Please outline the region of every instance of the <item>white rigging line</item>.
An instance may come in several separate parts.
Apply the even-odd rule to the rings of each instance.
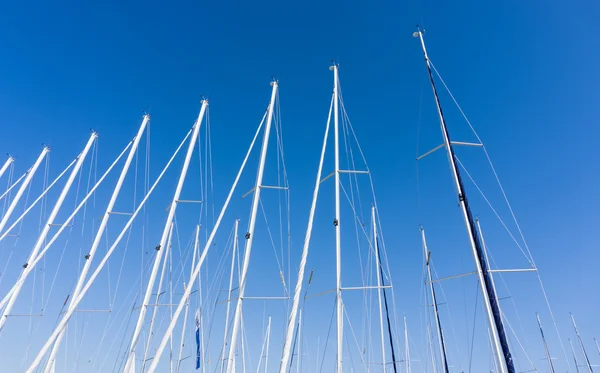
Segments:
[[[1,196],[0,194],[0,200],[4,198],[6,195],[10,193],[12,189],[18,185],[21,180],[27,176],[30,171],[28,171],[22,175],[15,181],[11,183],[9,183],[9,185],[6,190]],[[12,179],[12,175],[14,171],[12,167],[11,170],[9,181],[13,180]],[[3,211],[4,215],[5,211]]]

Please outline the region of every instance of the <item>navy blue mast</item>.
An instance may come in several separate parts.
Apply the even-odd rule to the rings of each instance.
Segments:
[[[510,351],[499,305],[494,286],[482,246],[479,237],[475,228],[474,220],[472,215],[464,188],[463,182],[456,161],[454,151],[442,110],[441,105],[435,85],[430,63],[428,57],[420,28],[417,26],[418,31],[415,36],[420,37],[430,82],[438,111],[442,133],[447,150],[449,161],[455,177],[455,181],[457,189],[459,201],[463,210],[467,230],[474,252],[474,257],[482,285],[485,300],[489,302],[488,312],[491,312],[493,324],[489,326],[496,329],[497,333],[497,342],[499,345],[499,349],[503,356],[503,363],[500,356],[498,356],[501,372],[515,373],[514,362]]]

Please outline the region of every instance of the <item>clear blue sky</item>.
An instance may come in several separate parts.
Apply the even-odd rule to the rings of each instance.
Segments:
[[[355,2],[224,2],[146,3],[130,4],[103,2],[98,4],[54,3],[22,4],[13,2],[0,5],[0,151],[17,155],[16,173],[21,173],[34,161],[43,143],[52,145],[52,176],[82,148],[91,127],[100,133],[100,154],[112,158],[134,133],[143,112],[151,112],[155,175],[197,115],[201,93],[210,99],[214,165],[218,207],[267,103],[271,76],[279,80],[287,168],[292,189],[293,236],[296,261],[302,240],[332,85],[329,63],[334,58],[339,64],[345,103],[373,174],[399,307],[414,323],[413,337],[421,344],[419,332],[421,264],[418,223],[425,225],[439,276],[457,273],[472,264],[446,163],[441,152],[420,164],[418,188],[414,158],[420,121],[420,150],[436,146],[441,139],[419,45],[411,35],[417,23],[423,25],[430,56],[485,142],[523,229],[546,286],[564,337],[573,337],[567,312],[574,312],[593,361],[600,362],[591,337],[600,335],[597,312],[600,302],[596,289],[599,279],[593,263],[600,261],[598,220],[600,160],[596,148],[600,110],[598,99],[600,52],[599,4],[593,1],[563,2],[393,1]],[[507,280],[521,314],[536,365],[546,367],[535,325],[534,311],[545,312],[534,276],[522,274]],[[481,150],[461,149],[460,156],[497,205],[503,204]],[[503,266],[525,266],[515,247],[503,249],[508,242],[498,223],[490,223],[485,239]],[[474,140],[446,94],[441,96],[456,140]],[[484,218],[493,216],[468,182],[474,213]],[[460,282],[448,287],[448,294],[463,294]],[[564,364],[556,339],[550,349]],[[464,330],[464,315],[454,315],[456,324]],[[10,356],[0,354],[2,365],[15,360]],[[10,339],[7,330],[0,342],[5,347]],[[546,315],[545,324],[550,335],[550,321]],[[531,301],[524,289],[536,295]]]

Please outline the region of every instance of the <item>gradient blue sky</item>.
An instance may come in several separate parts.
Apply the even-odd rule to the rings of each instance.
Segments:
[[[539,268],[564,337],[573,337],[567,312],[574,312],[593,361],[600,362],[591,337],[600,335],[597,312],[600,302],[596,288],[599,279],[593,263],[598,262],[598,180],[600,160],[596,148],[597,129],[600,50],[599,3],[591,1],[564,2],[396,1],[349,2],[219,2],[135,3],[6,3],[0,6],[0,151],[17,155],[16,173],[23,172],[39,153],[41,142],[52,146],[53,175],[81,149],[91,127],[100,133],[100,153],[112,158],[135,132],[142,113],[152,113],[153,165],[163,164],[197,115],[201,93],[210,98],[214,165],[218,207],[267,103],[271,75],[279,80],[286,158],[290,175],[295,261],[301,245],[332,84],[330,60],[338,61],[345,103],[373,174],[400,309],[414,322],[414,338],[419,339],[421,263],[418,223],[425,225],[439,276],[457,273],[472,264],[447,166],[441,152],[420,163],[418,189],[414,158],[420,121],[419,149],[427,149],[440,143],[439,130],[419,44],[411,35],[417,22],[423,26],[430,56],[487,145]],[[508,281],[539,368],[546,367],[535,326],[534,311],[545,312],[534,275],[516,275]],[[526,265],[495,221],[486,231],[486,240],[502,267]],[[503,203],[480,150],[462,149],[459,154],[497,206]],[[451,130],[457,140],[474,140],[446,94],[442,94]],[[484,218],[492,215],[469,182],[474,213]],[[552,340],[553,355],[562,358],[557,340]],[[449,286],[448,292],[462,293],[459,283]],[[465,315],[453,315],[464,330]],[[3,364],[13,359],[0,353]],[[545,324],[550,330],[550,321],[545,313]]]

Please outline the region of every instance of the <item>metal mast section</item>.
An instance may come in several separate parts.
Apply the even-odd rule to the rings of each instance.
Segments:
[[[335,216],[334,221],[335,231],[336,275],[336,303],[337,347],[337,373],[343,373],[343,368],[342,364],[343,358],[343,310],[341,280],[341,240],[340,217],[340,178],[339,155],[339,88],[338,67],[335,63],[331,68],[334,72],[334,98],[333,102],[334,106],[334,168],[335,191]]]
[[[331,119],[331,114],[334,96],[332,97],[326,126],[318,169],[309,216],[307,228],[305,235],[301,259],[298,271],[298,276],[294,292],[290,314],[288,319],[288,323],[285,335],[285,341],[280,364],[279,372],[283,373],[287,372],[290,359],[296,323],[296,319],[298,312],[304,277],[306,264],[308,256],[316,206],[321,183],[321,177],[324,159],[326,151]]]
[[[2,232],[8,221],[11,215],[23,194],[27,188],[31,180],[39,167],[39,166],[50,150],[48,146],[44,146],[44,148],[31,168],[27,171],[25,179],[19,188],[12,201],[5,213],[0,222],[0,232]]]
[[[229,331],[229,321],[231,298],[231,294],[233,286],[233,281],[235,265],[236,254],[238,249],[238,239],[239,219],[236,218],[234,226],[234,236],[232,248],[232,255],[230,272],[228,293],[227,298],[226,312],[224,333],[222,349],[221,354],[221,367],[220,372],[222,373],[224,369],[225,365],[225,355],[227,344],[227,338]]]
[[[536,312],[536,316],[541,335],[544,346],[545,351],[548,362],[549,363],[550,373],[555,373],[555,372],[549,351],[546,341],[543,331],[540,319],[538,314]]]
[[[13,164],[14,160],[15,159],[11,156],[9,156],[9,157],[4,164],[0,170],[0,177],[2,177],[2,176],[11,164]]]
[[[404,316],[404,324],[405,344],[405,359],[406,373],[411,373],[410,355],[409,340],[408,336],[407,323],[406,316]]]
[[[98,136],[93,131],[83,151],[78,157],[77,161],[58,198],[31,252],[27,261],[23,266],[23,270],[17,281],[10,297],[3,311],[0,321],[0,331],[6,323],[8,317],[24,283],[24,280],[32,270],[33,266],[28,269],[28,265],[34,261],[45,243],[46,238],[73,183],[89,151]]]
[[[421,230],[422,246],[424,251],[427,276],[426,280],[428,284],[430,290],[435,319],[436,321],[436,327],[441,363],[445,373],[449,373],[446,350],[438,309],[437,299],[434,286],[432,280],[430,264],[431,251],[428,251],[424,229],[422,226],[420,229]]]
[[[373,241],[376,259],[375,260],[376,269],[377,285],[377,291],[379,311],[379,322],[380,328],[381,348],[383,373],[386,373],[386,364],[385,347],[384,334],[383,321],[382,298],[382,286],[380,273],[381,269],[378,240],[376,219],[375,210],[375,206],[372,206],[371,211],[371,215],[373,227]]]
[[[581,338],[577,327],[574,318],[572,314],[570,312],[570,315],[574,329],[580,345],[586,364],[589,373],[593,373],[592,367],[590,362],[586,351]]]
[[[192,135],[190,139],[182,170],[180,174],[178,182],[169,210],[168,216],[164,226],[160,242],[156,248],[156,255],[152,270],[145,293],[129,350],[124,372],[128,373],[134,370],[135,362],[135,351],[142,329],[145,317],[154,285],[163,255],[164,250],[162,250],[166,244],[170,228],[174,218],[177,206],[189,166],[194,150],[203,118],[208,104],[208,100],[202,100],[202,104],[199,115],[193,127]]]
[[[252,246],[253,242],[256,219],[259,205],[262,183],[271,127],[278,85],[277,81],[271,82],[272,88],[271,100],[269,105],[265,130],[263,138],[258,170],[255,184],[248,230],[245,236],[246,240],[245,246],[237,300],[236,305],[233,324],[226,371],[228,373],[232,373],[235,357],[235,352],[242,314],[242,308],[245,292],[247,274]]]
[[[69,301],[68,309],[74,308],[73,302],[79,295],[89,272],[94,256],[104,234],[110,217],[131,163],[135,155],[142,136],[150,119],[150,115],[146,114],[143,118],[142,122],[131,147],[122,170],[112,194],[89,252],[85,256],[85,260],[83,268],[80,274],[74,290]],[[45,373],[54,372],[56,356],[65,333],[66,327],[62,329],[55,342],[44,371]]]
[[[492,337],[494,353],[497,359],[500,373],[516,373],[505,330],[499,303],[495,293],[494,286],[485,256],[485,252],[475,229],[475,224],[469,206],[460,173],[457,166],[453,148],[448,131],[435,85],[430,62],[425,45],[422,31],[418,27],[413,36],[418,37],[420,40],[431,85],[439,117],[441,130],[457,193],[474,259]]]

